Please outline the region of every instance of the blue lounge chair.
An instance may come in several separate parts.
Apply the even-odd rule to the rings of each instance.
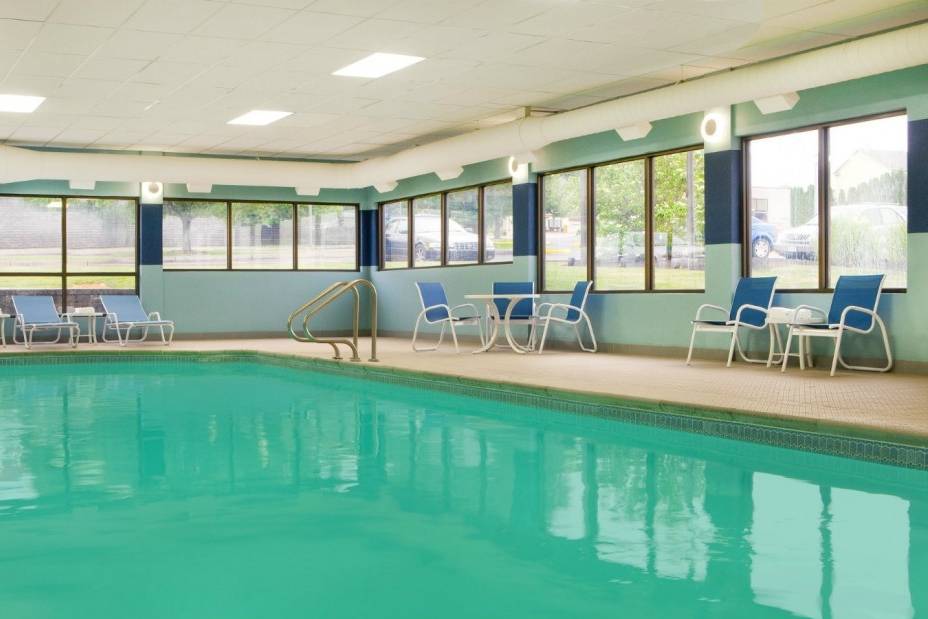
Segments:
[[[79,333],[78,323],[62,319],[55,305],[52,297],[47,295],[12,295],[12,301],[15,317],[13,337],[13,343],[23,343],[28,350],[32,347],[35,331],[57,331],[55,339],[50,344],[60,343],[63,330],[68,332],[68,342],[72,348],[76,346]],[[17,338],[17,330],[22,338],[21,342]]]
[[[573,326],[576,335],[581,349],[587,352],[596,352],[597,344],[590,319],[585,310],[585,306],[593,281],[581,281],[576,283],[569,303],[567,304],[545,302],[538,305],[538,315],[536,328],[542,324],[544,325],[541,340],[537,350],[539,354],[543,351],[550,323],[554,322]],[[592,342],[592,348],[587,348],[583,343],[579,327],[582,321],[586,323]],[[554,311],[566,310],[564,317],[553,315]]]
[[[768,327],[767,316],[774,296],[776,277],[740,278],[729,310],[717,305],[705,304],[700,306],[692,323],[693,327],[686,364],[690,365],[695,339],[697,332],[728,333],[731,337],[726,367],[731,367],[735,349],[746,362],[771,364],[773,357],[775,332]],[[768,358],[763,360],[748,358],[742,348],[738,333],[740,328],[755,330],[769,329],[771,338]],[[728,315],[725,319],[706,319],[702,317],[703,311],[709,309]]]
[[[163,345],[169,345],[173,339],[175,325],[173,321],[162,320],[158,312],[146,313],[137,295],[101,295],[100,300],[106,314],[103,329],[103,338],[105,342],[118,341],[120,346],[124,346],[128,343],[140,343],[147,339],[149,329],[154,328],[159,329]],[[141,329],[141,335],[135,338],[130,337],[132,329]],[[169,336],[165,337],[165,326],[171,330]],[[109,336],[115,331],[116,341]]]
[[[797,306],[796,311],[806,309],[824,318],[825,322],[813,324],[794,324],[790,325],[785,352],[789,352],[794,336],[798,338],[800,366],[804,370],[809,337],[827,337],[835,340],[830,376],[834,376],[838,362],[846,369],[886,372],[892,368],[893,361],[888,334],[885,324],[877,312],[885,275],[841,275],[835,287],[830,308],[827,313],[822,308],[806,305]],[[847,364],[840,353],[840,348],[845,332],[869,334],[875,326],[879,326],[887,361],[884,367],[854,366]],[[786,369],[789,356],[784,354],[782,372]]]
[[[416,282],[418,292],[422,308],[416,320],[412,341],[413,350],[419,352],[437,350],[442,343],[446,327],[450,326],[455,352],[459,352],[459,347],[455,327],[465,325],[476,325],[479,330],[481,345],[485,342],[480,317],[475,306],[469,303],[450,307],[442,284],[437,282]],[[441,329],[438,341],[434,347],[422,348],[417,348],[416,344],[420,325],[423,321],[427,324],[432,325],[441,324]],[[456,317],[455,312],[464,308],[470,309],[470,314]]]

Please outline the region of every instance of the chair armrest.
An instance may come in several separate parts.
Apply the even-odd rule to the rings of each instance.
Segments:
[[[471,303],[464,303],[451,307],[449,310],[449,315],[453,315],[456,310],[464,308],[469,308],[473,312],[475,316],[479,316],[479,313],[475,305]]]
[[[750,328],[759,329],[766,327],[766,317],[769,312],[769,308],[749,304],[745,304],[740,306],[733,321],[736,325]],[[742,314],[745,310],[752,310],[761,312],[765,315],[764,325],[760,326],[760,327],[742,322],[741,318]]]
[[[575,310],[579,312],[582,312],[581,308],[569,304],[561,303],[548,303],[544,304],[548,307],[547,312],[544,316],[541,316],[541,318],[546,320],[552,317],[552,314],[557,310],[564,310],[565,313],[571,310]],[[539,311],[542,308],[539,305]],[[541,310],[538,314],[541,315]]]
[[[699,306],[696,313],[696,316],[693,321],[698,321],[702,319],[700,317],[703,310],[708,309],[719,311],[723,313],[728,314],[729,310],[717,305],[709,304],[704,304]]]
[[[879,319],[877,312],[873,310],[859,306],[846,306],[842,312],[839,323],[839,328],[849,328],[855,331],[860,331],[865,333],[869,333],[876,321],[871,322],[871,327],[866,331],[852,327],[846,326],[846,317],[851,312],[857,312],[865,314],[875,319]]]
[[[799,310],[808,310],[814,312],[818,312],[822,317],[827,317],[827,312],[819,307],[808,305],[803,304],[795,307],[794,310],[798,315]]]
[[[148,315],[149,320],[156,320],[160,321],[161,319],[160,312],[156,311],[152,311]]]

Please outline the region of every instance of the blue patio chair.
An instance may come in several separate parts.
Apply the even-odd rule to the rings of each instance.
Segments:
[[[61,341],[63,330],[68,332],[68,342],[72,348],[76,346],[79,333],[79,327],[75,321],[63,320],[57,309],[51,296],[45,295],[12,295],[12,301],[15,316],[13,336],[13,343],[23,343],[28,350],[32,347],[35,331],[56,331],[56,338],[49,344],[56,344]],[[22,338],[21,342],[17,338],[17,330]]]
[[[809,337],[827,337],[835,340],[830,376],[834,376],[838,362],[846,369],[869,371],[886,372],[892,368],[893,361],[888,334],[885,324],[877,312],[884,279],[883,273],[875,275],[841,275],[834,289],[830,309],[826,312],[820,308],[803,304],[796,308],[796,313],[803,309],[816,313],[825,320],[821,323],[805,324],[790,324],[785,352],[789,352],[794,336],[798,338],[800,366],[804,370]],[[845,332],[861,334],[868,334],[879,325],[887,361],[884,367],[856,366],[850,365],[841,357],[840,348]],[[789,356],[784,354],[782,371],[786,370]]]
[[[578,281],[575,286],[570,300],[568,304],[546,302],[539,304],[538,309],[537,327],[543,323],[544,327],[538,350],[539,354],[543,352],[549,327],[552,322],[573,326],[581,350],[588,352],[596,352],[597,344],[590,319],[585,310],[585,306],[593,281]],[[592,342],[592,348],[587,348],[583,343],[579,327],[581,322],[585,323],[589,332]],[[565,311],[565,316],[555,316],[554,311]]]
[[[438,282],[415,282],[418,292],[422,309],[417,317],[412,340],[413,350],[417,352],[437,350],[442,343],[446,327],[450,327],[456,353],[460,352],[455,327],[465,325],[474,325],[478,327],[481,345],[485,343],[480,315],[473,304],[468,303],[450,307],[442,284]],[[419,327],[422,322],[430,325],[441,324],[441,329],[438,341],[434,347],[420,348],[416,346]],[[468,315],[454,315],[457,310],[469,308],[472,313]]]
[[[695,319],[691,322],[693,326],[686,363],[690,366],[696,333],[701,332],[726,333],[730,335],[730,343],[726,366],[730,368],[736,347],[742,360],[751,363],[764,363],[771,364],[773,357],[775,332],[768,327],[767,316],[774,296],[776,277],[744,277],[739,280],[735,291],[730,309],[710,304],[703,304],[698,308]],[[769,330],[771,340],[767,359],[763,360],[750,358],[744,354],[738,334],[740,328],[755,330]],[[707,319],[702,317],[703,311],[709,309],[728,315],[725,319]]]
[[[115,341],[109,336],[115,331],[116,339],[121,347],[129,343],[139,343],[145,341],[151,328],[157,328],[160,332],[162,343],[167,346],[172,342],[175,328],[174,322],[169,320],[162,320],[159,312],[146,313],[137,295],[101,295],[100,299],[105,315],[103,330],[103,338],[105,342]],[[130,337],[133,329],[141,329],[141,335],[135,338]],[[169,336],[165,337],[165,326],[171,330]]]
[[[526,349],[531,350],[534,342],[536,318],[535,305],[534,299],[522,299],[514,304],[509,319],[510,324],[528,324],[530,328]],[[535,284],[532,280],[527,282],[494,282],[492,288],[492,294],[535,294]],[[495,299],[494,303],[500,321],[505,321],[509,303],[508,299]],[[487,334],[491,330],[490,322],[496,320],[497,316],[490,313],[487,317]]]

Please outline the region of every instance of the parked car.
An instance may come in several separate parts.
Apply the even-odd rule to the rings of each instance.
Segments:
[[[418,262],[427,261],[437,261],[441,259],[441,218],[437,216],[417,216],[414,223],[415,235],[413,247],[414,260]],[[467,230],[457,222],[449,219],[447,223],[448,261],[477,261],[479,252],[478,235]],[[384,249],[386,256],[396,259],[405,258],[408,245],[408,227],[406,217],[389,221],[385,224],[384,241]],[[491,261],[495,255],[495,246],[488,237],[485,241],[485,258]]]
[[[905,226],[907,221],[907,212],[905,208],[897,205],[881,204],[853,204],[832,207],[831,214],[832,221],[841,220],[853,220],[866,225],[873,235],[887,235],[893,227]],[[819,229],[817,214],[804,224],[784,230],[777,238],[774,248],[779,254],[788,259],[815,260],[817,256]]]
[[[767,258],[774,246],[776,236],[776,230],[775,226],[752,215],[751,224],[751,244],[752,256],[756,258]]]

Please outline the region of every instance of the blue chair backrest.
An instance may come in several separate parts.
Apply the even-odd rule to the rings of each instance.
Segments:
[[[592,284],[592,281],[578,281],[575,286],[569,304],[583,311],[585,305],[589,290]],[[579,320],[580,316],[580,312],[574,308],[567,311],[566,320],[571,321]]]
[[[145,322],[150,320],[145,312],[137,295],[101,295],[100,299],[106,313],[116,314],[119,322]]]
[[[437,282],[416,282],[419,292],[421,301],[423,305],[423,309],[439,305],[448,305],[446,294],[442,284]],[[448,310],[443,307],[436,307],[426,312],[426,319],[432,322],[449,318]]]
[[[534,294],[534,282],[493,282],[493,294]],[[521,319],[530,318],[534,313],[534,299],[523,299],[514,305],[510,318],[515,319]],[[505,318],[505,314],[509,304],[509,301],[505,299],[495,299],[494,302],[501,318]]]
[[[876,275],[841,275],[836,284],[828,317],[829,324],[836,324],[840,322],[841,315],[847,306],[857,306],[876,311],[884,274]],[[845,324],[856,329],[867,330],[871,328],[873,320],[870,315],[852,311],[847,314]]]
[[[60,323],[61,319],[55,306],[53,298],[47,295],[13,295],[12,300],[16,313],[22,315],[25,323],[36,324]]]
[[[771,277],[744,277],[739,280],[731,306],[729,319],[734,320],[740,307],[747,305],[752,305],[769,309],[772,301],[775,286],[776,276]],[[741,314],[741,322],[760,327],[766,323],[766,315],[756,310],[748,309]]]

